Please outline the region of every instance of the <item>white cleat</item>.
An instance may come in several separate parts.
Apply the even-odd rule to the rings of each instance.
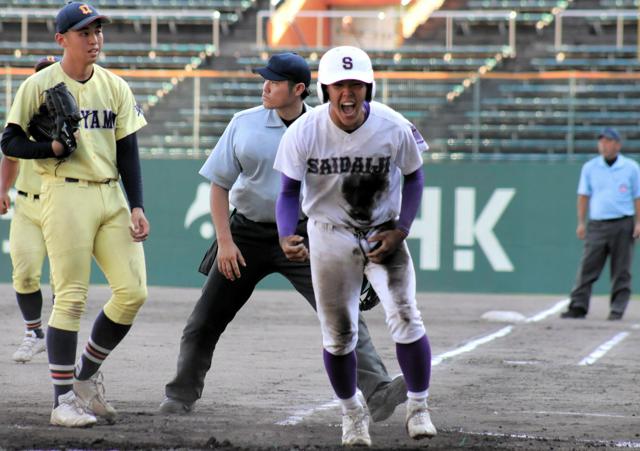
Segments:
[[[369,433],[369,416],[367,410],[363,407],[348,410],[342,417],[342,445],[347,446],[371,446],[371,439]]]
[[[406,428],[409,435],[412,439],[419,440],[425,438],[432,438],[437,435],[437,430],[431,421],[427,403],[426,400],[421,402],[416,402],[410,399],[407,403]]]
[[[363,393],[362,393],[360,389],[356,389],[356,395],[358,400],[363,407],[365,411],[365,412],[370,418],[370,412],[365,398]]]
[[[87,380],[76,380],[73,385],[75,394],[85,405],[88,410],[97,416],[105,418],[110,424],[114,423],[117,415],[117,411],[106,400],[104,396],[105,392],[102,373],[99,371]]]
[[[97,420],[95,416],[88,411],[80,400],[75,395],[72,390],[58,397],[59,405],[51,412],[50,424],[67,427],[90,427],[96,424]]]
[[[34,332],[30,331],[25,333],[23,340],[19,347],[15,352],[12,357],[15,362],[24,363],[31,361],[33,356],[46,350],[46,340],[43,338],[38,338]]]

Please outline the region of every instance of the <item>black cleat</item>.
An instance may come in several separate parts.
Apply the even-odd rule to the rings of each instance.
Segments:
[[[581,308],[572,308],[570,307],[569,309],[561,314],[561,318],[568,319],[584,319],[586,316],[586,311]]]
[[[184,415],[190,413],[193,409],[194,403],[189,403],[173,398],[166,397],[161,403],[159,407],[159,412],[163,414],[170,415]]]
[[[403,376],[399,375],[384,387],[377,390],[371,395],[367,401],[367,405],[371,415],[371,419],[375,422],[383,421],[391,416],[398,405],[404,403],[407,399],[407,388]]]
[[[619,312],[611,311],[607,319],[612,321],[621,320],[623,316],[623,313]]]

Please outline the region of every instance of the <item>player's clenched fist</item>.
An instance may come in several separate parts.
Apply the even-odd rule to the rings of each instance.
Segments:
[[[0,192],[0,215],[3,215],[7,213],[10,207],[10,198],[8,194],[9,193],[4,193]]]
[[[372,244],[372,251],[367,254],[367,258],[374,263],[381,263],[388,257],[395,252],[406,237],[406,233],[398,229],[394,229],[390,230],[386,230],[375,234],[367,240]]]
[[[304,238],[299,235],[291,235],[280,238],[280,245],[285,255],[289,260],[297,262],[304,262],[308,260],[309,256],[309,252],[307,248],[304,243]]]

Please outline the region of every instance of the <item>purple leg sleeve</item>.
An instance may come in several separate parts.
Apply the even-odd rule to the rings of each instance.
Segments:
[[[396,354],[409,391],[418,393],[427,390],[429,386],[431,367],[431,350],[426,334],[423,337],[413,343],[405,344],[396,343]]]
[[[336,356],[323,349],[323,357],[325,368],[334,391],[339,399],[348,399],[354,396],[356,392],[357,363],[355,350],[346,355],[340,356]]]

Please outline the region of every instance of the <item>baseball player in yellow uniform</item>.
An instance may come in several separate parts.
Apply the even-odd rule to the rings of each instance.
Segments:
[[[13,360],[20,363],[30,362],[33,356],[46,350],[46,346],[41,317],[43,300],[40,285],[41,271],[46,252],[41,226],[40,192],[41,178],[35,171],[32,160],[24,160],[21,165],[15,158],[3,157],[0,163],[0,215],[7,213],[10,206],[9,190],[14,183],[17,191],[14,213],[11,223],[9,240],[10,254],[13,268],[12,277],[14,290],[16,291],[17,302],[23,317],[26,329],[23,341],[13,355]],[[39,59],[35,66],[36,72],[58,61],[53,55]]]
[[[147,296],[145,259],[142,244],[149,234],[149,225],[143,210],[142,183],[136,132],[147,123],[126,81],[95,64],[103,44],[102,24],[110,21],[87,3],[71,2],[57,13],[55,40],[63,50],[62,60],[31,76],[21,84],[9,113],[1,144],[5,155],[34,160],[36,169],[42,176],[40,199],[42,207],[42,228],[50,262],[56,299],[48,325],[46,338],[50,373],[54,388],[54,404],[50,420],[52,424],[70,427],[90,426],[96,423],[96,415],[113,423],[117,411],[105,400],[100,365],[125,336]],[[29,140],[28,123],[41,106],[44,91],[63,82],[77,102],[82,118],[76,135],[77,149],[65,158],[65,145],[59,141],[37,142]],[[92,255],[104,273],[113,293],[95,320],[89,341],[76,364],[77,335],[87,298]],[[120,176],[127,196],[126,200],[119,183]]]

